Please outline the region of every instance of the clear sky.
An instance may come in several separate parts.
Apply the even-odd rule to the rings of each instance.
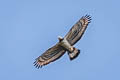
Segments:
[[[58,0],[4,0],[0,0],[0,80],[120,80],[120,0]],[[58,42],[57,35],[64,36],[69,30],[80,18],[89,13],[92,17],[92,22],[88,27],[83,37],[75,46],[81,50],[81,54],[74,60],[70,62],[68,55],[66,54],[56,61],[40,69],[36,69],[33,65],[34,60],[46,50]]]

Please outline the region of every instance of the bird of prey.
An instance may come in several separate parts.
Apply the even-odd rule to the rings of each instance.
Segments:
[[[67,52],[70,59],[71,60],[75,59],[80,53],[80,50],[74,47],[73,45],[80,40],[86,29],[88,25],[91,21],[91,17],[90,15],[86,15],[81,18],[80,19],[77,23],[73,25],[69,32],[68,32],[64,38],[63,38],[59,36],[58,37],[59,42],[55,45],[44,52],[42,55],[35,59],[34,66],[36,66],[36,68],[41,68],[41,67],[50,63],[58,59]]]

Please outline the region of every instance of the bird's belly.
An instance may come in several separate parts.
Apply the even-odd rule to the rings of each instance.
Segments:
[[[60,45],[70,52],[74,51],[73,50],[73,46],[71,46],[69,42],[65,39],[64,40],[60,42]]]

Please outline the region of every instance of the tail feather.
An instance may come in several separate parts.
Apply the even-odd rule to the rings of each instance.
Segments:
[[[68,54],[70,59],[71,60],[75,59],[80,53],[80,50],[76,48],[74,48],[73,52],[69,52]]]

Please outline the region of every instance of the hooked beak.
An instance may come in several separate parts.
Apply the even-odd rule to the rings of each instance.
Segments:
[[[64,39],[60,36],[58,36],[59,43],[60,42]]]

